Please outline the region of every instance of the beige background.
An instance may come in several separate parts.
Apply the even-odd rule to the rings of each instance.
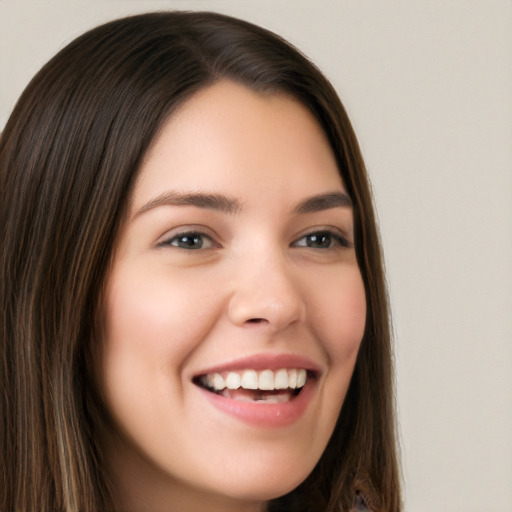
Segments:
[[[383,238],[393,310],[396,339],[399,414],[407,512],[512,512],[512,1],[501,0],[423,0],[419,1],[351,0],[210,0],[182,1],[122,0],[56,1],[0,0],[0,128],[5,122],[14,103],[33,73],[61,47],[86,29],[108,19],[146,10],[174,8],[214,10],[236,15],[277,31],[302,48],[325,72],[337,88],[354,122],[373,182]]]

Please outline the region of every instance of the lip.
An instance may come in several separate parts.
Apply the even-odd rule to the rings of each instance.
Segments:
[[[198,386],[195,388],[201,393],[202,397],[218,410],[252,426],[263,428],[275,428],[288,426],[299,420],[314,397],[321,371],[321,367],[308,358],[292,354],[262,354],[246,357],[209,367],[196,374],[198,376],[210,373],[218,373],[248,369],[262,370],[266,369],[275,370],[283,368],[287,369],[300,368],[306,369],[310,377],[298,395],[287,402],[279,403],[251,402],[240,401],[217,394]]]

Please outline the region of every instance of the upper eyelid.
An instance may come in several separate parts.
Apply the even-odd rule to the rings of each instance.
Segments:
[[[332,229],[315,229],[307,232],[298,237],[296,237],[290,245],[293,246],[301,240],[306,237],[320,233],[328,233],[334,236],[333,237],[341,239],[341,244],[343,247],[352,248],[354,245],[352,240],[344,233],[337,229],[336,230]]]
[[[338,226],[326,225],[321,225],[309,228],[302,231],[293,238],[296,240],[298,240],[303,237],[317,233],[327,232],[332,234],[346,239],[350,242],[352,230],[345,230]]]
[[[214,232],[204,226],[185,226],[172,229],[169,230],[158,238],[155,245],[160,246],[170,245],[170,242],[174,239],[180,236],[191,235],[199,235],[208,239],[214,244],[218,244],[218,238]]]

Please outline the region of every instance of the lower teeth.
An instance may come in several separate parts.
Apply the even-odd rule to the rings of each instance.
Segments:
[[[238,390],[233,390],[225,389],[217,393],[224,397],[244,402],[257,402],[269,404],[276,403],[284,403],[290,401],[293,397],[297,395],[299,390],[293,392],[289,390],[285,390],[276,392],[247,392],[245,389],[243,393]]]

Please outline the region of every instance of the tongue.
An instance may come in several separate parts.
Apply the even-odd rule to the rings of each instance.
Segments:
[[[288,389],[284,390],[265,391],[259,390],[249,390],[241,388],[235,390],[231,390],[226,388],[221,393],[224,397],[240,401],[270,403],[279,403],[286,402],[292,399],[293,395],[292,391]]]

